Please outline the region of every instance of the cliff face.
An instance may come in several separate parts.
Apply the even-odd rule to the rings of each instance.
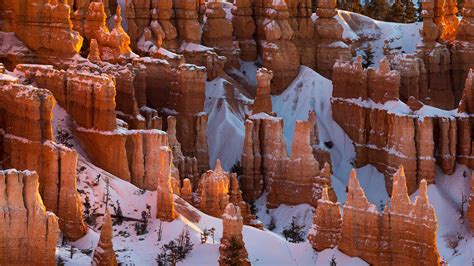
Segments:
[[[292,40],[297,48],[300,58],[301,64],[309,67],[314,69],[316,65],[316,46],[314,45],[315,39],[315,26],[311,17],[312,13],[311,6],[311,1],[303,0],[291,1],[293,0],[284,0],[287,4],[289,11],[289,21],[292,28],[295,34],[295,38]]]
[[[347,201],[344,205],[340,236],[336,226],[340,223],[339,208],[334,207],[335,203],[329,202],[322,203],[317,209],[310,241],[315,249],[330,247],[336,245],[342,251],[350,256],[357,256],[374,265],[390,265],[402,262],[406,265],[419,264],[438,265],[440,260],[436,245],[436,239],[437,221],[433,207],[429,204],[427,194],[427,184],[425,180],[420,181],[419,195],[412,204],[407,193],[403,168],[402,166],[393,177],[393,187],[390,205],[386,204],[383,212],[379,213],[376,206],[368,202],[353,170],[349,180]],[[323,214],[328,214],[323,222],[319,217]],[[331,225],[332,230],[328,230],[327,224]],[[321,237],[328,238],[325,242]]]
[[[64,234],[71,240],[76,240],[83,236],[87,230],[82,218],[82,207],[81,200],[76,188],[76,173],[77,155],[75,151],[53,142],[52,121],[52,112],[55,102],[54,98],[49,91],[29,86],[14,84],[3,85],[0,91],[0,130],[3,140],[2,146],[3,162],[3,167],[37,171],[39,178],[39,192],[42,196],[47,210],[55,212],[60,219],[60,226]],[[15,79],[8,79],[10,82]]]
[[[243,172],[241,179],[243,195],[248,202],[257,199],[264,191],[268,191],[268,206],[272,208],[282,204],[295,205],[305,203],[317,206],[317,201],[321,196],[321,192],[324,187],[328,187],[332,191],[332,187],[329,176],[320,174],[319,161],[313,155],[310,133],[311,125],[310,121],[298,121],[295,130],[295,137],[291,156],[288,156],[283,136],[283,127],[281,119],[261,113],[252,116],[245,122],[246,132],[243,152],[241,161]],[[296,191],[299,196],[294,197]]]
[[[159,172],[158,176],[157,193],[157,218],[161,220],[170,221],[174,220],[177,216],[174,207],[173,190],[171,186],[171,175],[172,155],[172,151],[167,147],[161,147],[159,151],[158,166]]]
[[[255,61],[257,58],[257,48],[256,41],[252,38],[256,30],[256,25],[253,16],[252,1],[248,0],[235,0],[232,9],[232,22],[234,31],[233,33],[241,51],[240,58],[245,61]]]
[[[56,262],[56,246],[59,236],[59,232],[58,218],[52,213],[47,212],[41,198],[39,191],[39,177],[35,172],[11,170],[0,171],[0,264],[9,265],[19,264],[30,265],[54,265]]]
[[[416,190],[420,180],[425,179],[429,182],[434,182],[435,157],[441,164],[442,169],[447,173],[451,173],[453,169],[452,142],[449,137],[453,135],[449,128],[454,120],[445,118],[435,118],[429,117],[419,118],[408,112],[391,111],[387,102],[392,101],[398,101],[400,82],[400,76],[398,72],[390,69],[387,61],[383,60],[378,70],[370,69],[366,70],[362,68],[360,58],[353,63],[337,63],[334,68],[334,86],[332,103],[333,117],[354,142],[356,150],[356,166],[360,167],[370,163],[385,175],[387,191],[391,191],[391,177],[396,171],[399,165],[404,165],[407,178],[408,192],[412,193]]]
[[[222,216],[223,222],[223,234],[219,248],[220,255],[219,260],[219,265],[251,265],[249,260],[248,255],[243,238],[242,232],[243,224],[243,220],[239,206],[235,206],[230,202],[226,207]]]

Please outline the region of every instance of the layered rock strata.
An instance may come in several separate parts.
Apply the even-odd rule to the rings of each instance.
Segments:
[[[336,61],[350,61],[352,57],[349,46],[342,41],[343,28],[334,17],[337,13],[336,8],[336,0],[323,0],[317,2],[317,12],[318,18],[315,23],[315,28],[317,40],[316,47],[316,69],[318,73],[329,79],[333,78],[332,69]]]
[[[399,73],[390,69],[386,60],[381,61],[379,70],[369,69],[362,69],[360,58],[353,63],[337,63],[334,68],[334,86],[332,103],[333,117],[353,141],[356,149],[356,166],[361,167],[369,163],[374,165],[381,172],[385,175],[387,191],[391,191],[391,177],[396,171],[399,165],[404,165],[407,178],[407,184],[410,195],[416,190],[420,181],[425,178],[429,183],[434,182],[435,156],[445,173],[452,173],[455,161],[455,150],[456,140],[455,121],[453,117],[435,117],[424,115],[419,116],[412,113],[410,109],[398,100],[400,81]],[[402,107],[397,110],[391,108],[392,104],[397,104]]]
[[[437,220],[434,209],[428,200],[427,191],[427,184],[424,180],[420,182],[419,194],[412,204],[408,195],[402,166],[393,178],[393,187],[390,206],[387,203],[382,213],[378,212],[377,207],[368,201],[358,181],[354,169],[351,174],[348,187],[348,196],[344,207],[341,238],[339,242],[338,248],[350,256],[357,256],[374,265],[389,265],[401,263],[408,265],[415,264],[439,265],[440,259],[436,245]],[[337,221],[337,215],[329,219]]]
[[[463,11],[463,15],[456,34],[456,39],[451,43],[452,69],[452,83],[456,96],[457,102],[462,96],[462,91],[464,87],[464,83],[471,68],[474,68],[474,30],[473,32],[474,24],[474,1],[465,1]]]
[[[231,11],[233,16],[232,15],[233,33],[235,38],[238,43],[241,52],[240,54],[240,58],[245,61],[253,61],[257,60],[257,46],[256,42],[253,37],[255,33],[256,29],[256,25],[253,16],[252,2],[249,0],[234,0],[234,4]]]
[[[56,213],[60,219],[60,226],[63,233],[71,240],[77,240],[86,234],[87,228],[82,219],[82,206],[80,197],[77,191],[76,178],[77,152],[53,141],[52,120],[52,115],[55,99],[49,91],[29,86],[14,84],[4,84],[0,90],[0,135],[2,135],[2,161],[3,167],[37,171],[39,178],[39,192],[42,196],[47,210]],[[15,79],[10,79],[5,80],[11,82]]]
[[[329,199],[328,189],[323,187],[322,196],[318,201],[318,206],[316,210],[315,214],[313,218],[313,224],[310,231],[308,235],[308,239],[314,249],[319,252],[329,248],[335,248],[338,244],[341,237],[341,224],[342,220],[341,216],[339,203],[333,202]]]
[[[103,218],[103,223],[101,228],[100,237],[99,241],[94,251],[92,261],[92,265],[103,266],[113,266],[118,265],[115,252],[113,248],[112,238],[113,238],[112,222],[110,214],[107,208],[106,212]]]
[[[251,265],[249,260],[248,255],[243,238],[242,232],[243,226],[243,220],[239,206],[235,206],[230,202],[226,207],[222,216],[223,222],[223,234],[219,248],[220,255],[219,260],[219,265]]]
[[[286,204],[295,205],[305,203],[317,206],[317,201],[321,196],[321,192],[324,187],[328,187],[331,192],[332,199],[335,199],[329,175],[324,176],[320,174],[319,164],[313,153],[310,134],[311,126],[310,121],[297,121],[295,132],[295,137],[291,156],[288,156],[283,136],[283,119],[261,113],[251,116],[245,123],[245,136],[244,147],[241,162],[243,170],[241,181],[244,198],[248,201],[256,200],[265,191],[269,192],[267,205],[271,208],[276,207],[280,204]],[[296,191],[300,197],[294,197]]]
[[[223,4],[221,0],[211,0],[206,3],[206,9],[205,14],[207,19],[206,20],[202,27],[202,43],[206,46],[213,47],[218,54],[227,57],[227,65],[231,67],[239,68],[239,64],[238,60],[240,51],[233,39],[233,31],[234,31],[232,22],[226,18],[226,13],[222,6]]]
[[[271,90],[272,94],[279,94],[285,90],[299,73],[300,59],[297,48],[291,40],[294,38],[294,32],[289,23],[289,13],[287,4],[283,1],[255,1],[256,19],[257,28],[256,35],[258,44],[259,54],[261,55],[263,67],[273,71],[274,75],[272,82]]]
[[[424,97],[418,98],[424,101],[429,96],[432,105],[444,109],[453,109],[456,98],[459,102],[459,95],[455,98],[456,90],[452,90],[450,69],[451,71],[451,60],[455,61],[450,52],[445,45],[441,44],[436,41],[440,33],[435,22],[435,2],[432,0],[422,2],[422,7],[423,25],[421,30],[422,42],[417,45],[417,56],[422,59],[424,63],[427,76],[427,86],[429,90],[429,95],[419,95]]]
[[[39,177],[35,172],[11,170],[0,171],[0,264],[5,265],[54,265],[56,262],[56,244],[58,240],[60,231],[59,230],[58,219],[53,213],[47,212],[40,195],[39,190]]]

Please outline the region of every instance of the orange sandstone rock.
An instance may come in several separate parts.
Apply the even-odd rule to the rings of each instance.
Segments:
[[[174,207],[173,192],[170,181],[171,177],[172,151],[167,147],[160,147],[159,153],[158,164],[159,170],[157,192],[157,218],[166,221],[170,221],[174,220],[177,216]]]
[[[472,191],[474,191],[474,175],[471,175],[471,193],[469,199],[467,209],[467,218],[469,221],[472,233],[473,231],[474,233],[474,194]]]
[[[242,234],[243,224],[243,220],[239,206],[235,206],[230,202],[225,208],[222,216],[223,222],[223,234],[219,248],[220,255],[219,260],[219,265],[251,265],[248,259],[248,255],[243,238]]]
[[[94,251],[92,262],[93,265],[110,266],[118,265],[115,252],[113,249],[112,237],[113,239],[112,221],[108,209],[106,209],[106,212],[103,218],[103,222],[101,230],[100,237],[98,244]]]
[[[186,201],[192,205],[194,204],[194,201],[192,188],[191,181],[187,178],[183,180],[183,185],[181,189],[181,198],[182,198]]]
[[[254,104],[252,109],[252,113],[255,114],[264,112],[265,113],[272,113],[272,103],[270,93],[271,89],[270,88],[270,84],[273,77],[273,72],[265,68],[261,68],[257,70],[257,86],[255,99]]]
[[[46,211],[39,193],[39,180],[38,176],[35,172],[11,170],[0,171],[0,264],[5,265],[54,265],[56,262],[56,246],[59,236],[58,218],[52,213]]]
[[[202,175],[197,190],[198,198],[198,202],[196,203],[201,211],[210,215],[217,217],[222,215],[226,207],[229,202],[229,173],[225,172],[224,171],[219,160],[216,160],[215,170],[210,170]]]
[[[341,216],[339,203],[332,202],[329,198],[328,189],[323,187],[322,196],[318,201],[318,206],[315,213],[313,220],[313,224],[308,236],[308,239],[312,246],[314,250],[321,251],[325,249],[332,248],[337,246],[341,237]]]
[[[233,33],[239,45],[241,51],[240,58],[245,61],[253,61],[257,60],[257,47],[256,42],[253,38],[254,33],[255,35],[256,27],[255,22],[253,16],[252,4],[250,0],[234,0],[234,4],[231,11],[232,15]]]

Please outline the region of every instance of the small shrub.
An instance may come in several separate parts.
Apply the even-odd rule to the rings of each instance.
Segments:
[[[304,242],[304,235],[303,228],[304,230],[304,225],[299,225],[295,216],[293,216],[292,221],[290,225],[284,228],[283,233],[283,235],[287,241],[294,243]]]
[[[272,231],[276,228],[276,222],[274,216],[272,215],[270,219],[270,223],[268,224],[268,228],[271,232]]]

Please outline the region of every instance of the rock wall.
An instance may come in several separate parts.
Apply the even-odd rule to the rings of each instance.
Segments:
[[[100,238],[98,243],[94,251],[92,262],[93,265],[104,266],[114,266],[118,265],[115,252],[113,249],[113,245],[112,240],[113,236],[112,223],[111,217],[108,209],[106,209],[100,234]]]
[[[376,206],[368,202],[353,170],[350,177],[348,188],[348,197],[344,207],[341,238],[338,247],[341,251],[350,256],[359,257],[374,265],[388,265],[402,263],[406,265],[416,264],[439,265],[440,259],[436,245],[437,220],[434,209],[428,200],[427,191],[427,182],[424,180],[420,182],[419,195],[412,204],[408,195],[403,167],[393,176],[393,187],[390,206],[387,203],[382,213],[379,213]],[[337,214],[329,219],[334,221],[338,219]]]
[[[474,175],[471,175],[471,192],[468,203],[467,210],[467,218],[470,224],[471,231],[474,232],[474,192],[473,194],[474,188]]]
[[[292,155],[288,156],[283,136],[283,119],[261,113],[249,117],[245,124],[246,134],[241,162],[243,170],[241,181],[244,198],[248,201],[256,200],[264,191],[268,191],[268,207],[273,208],[281,204],[295,205],[305,203],[317,206],[317,201],[321,196],[321,192],[324,187],[328,187],[331,192],[331,197],[335,200],[334,195],[329,177],[320,174],[319,163],[313,155],[313,150],[310,137],[311,125],[310,121],[297,121],[295,132],[295,137],[292,150]],[[299,197],[294,196],[296,191]]]
[[[11,170],[0,171],[0,264],[5,265],[54,265],[56,262],[56,244],[58,240],[60,231],[59,230],[58,219],[53,213],[47,212],[41,198],[39,191],[39,177],[35,172]]]
[[[3,156],[2,160],[4,168],[12,168],[37,171],[39,178],[39,192],[42,196],[47,210],[52,211],[58,215],[62,232],[71,240],[77,240],[86,234],[87,228],[82,219],[82,207],[81,200],[76,188],[76,175],[77,153],[73,150],[53,142],[52,121],[52,112],[56,101],[49,91],[29,86],[14,84],[5,84],[0,90],[0,133],[3,137],[2,150]]]
[[[243,226],[243,220],[239,206],[235,206],[230,202],[226,207],[222,216],[223,222],[223,234],[219,248],[220,255],[219,260],[219,265],[251,265],[249,260],[248,255],[243,238],[242,232]]]
[[[425,178],[429,183],[434,182],[435,156],[442,168],[446,173],[452,173],[454,160],[452,150],[455,134],[450,127],[455,124],[455,119],[447,117],[432,117],[424,115],[420,117],[414,115],[407,105],[399,110],[391,109],[393,100],[397,105],[404,106],[399,100],[400,74],[396,71],[390,70],[387,60],[382,60],[380,69],[363,69],[359,58],[353,64],[347,63],[337,63],[334,68],[334,84],[332,104],[333,118],[353,141],[356,149],[356,166],[361,167],[367,164],[372,164],[385,175],[387,191],[391,191],[391,177],[397,170],[399,165],[404,165],[407,178],[407,184],[410,195],[416,190],[420,181]]]

